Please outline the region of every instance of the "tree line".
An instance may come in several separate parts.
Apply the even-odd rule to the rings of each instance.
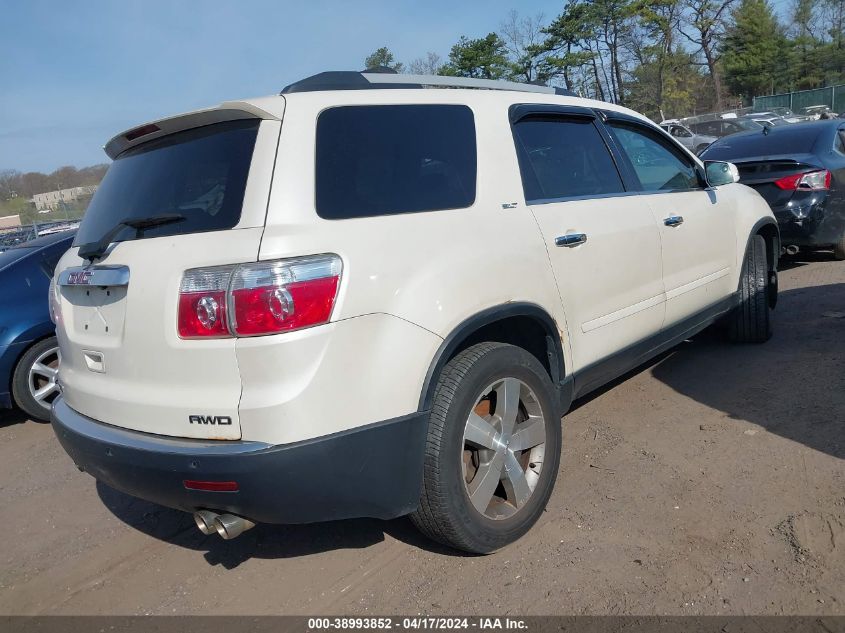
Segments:
[[[63,166],[48,174],[40,172],[22,172],[15,170],[8,170],[0,171],[0,201],[7,201],[18,198],[26,200],[32,198],[35,194],[81,186],[99,185],[108,167],[107,163],[88,167],[78,168],[71,166]]]
[[[522,81],[561,86],[584,96],[628,106],[656,119],[675,117],[749,105],[755,96],[815,88],[845,82],[845,0],[792,0],[784,17],[778,16],[769,0],[567,0],[560,14],[549,19],[542,14],[525,16],[511,10],[497,31],[478,37],[461,36],[444,59],[434,51],[405,64],[398,61],[388,47],[380,47],[365,59],[365,67],[387,66],[401,72]]]

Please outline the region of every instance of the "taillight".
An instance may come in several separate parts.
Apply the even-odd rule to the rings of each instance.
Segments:
[[[320,255],[310,257],[189,270],[183,276],[179,302],[179,335],[183,338],[193,338],[229,336],[255,336],[290,331],[329,322],[337,293],[342,267],[341,259],[335,255]]]
[[[56,276],[54,275],[50,282],[48,293],[48,304],[50,319],[54,325],[58,325],[61,319],[61,307],[59,294],[59,288],[56,282]]]
[[[201,268],[186,271],[182,279],[180,290],[178,312],[178,330],[180,338],[194,338],[225,337],[229,336],[227,301],[227,291],[234,267],[226,267]]]
[[[781,189],[786,190],[829,190],[831,182],[831,173],[827,170],[820,170],[806,173],[802,173],[786,176],[775,181],[774,184]]]

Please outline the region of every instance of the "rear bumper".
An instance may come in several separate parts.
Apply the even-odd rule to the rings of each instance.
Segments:
[[[127,494],[186,512],[205,509],[229,512],[262,523],[302,523],[358,517],[393,518],[410,513],[417,507],[421,483],[427,416],[425,411],[328,436],[280,446],[248,441],[209,441],[173,438],[132,431],[97,422],[72,410],[60,397],[54,403],[51,420],[58,439],[76,465],[100,481]],[[237,481],[238,492],[208,492],[185,489],[184,480],[217,481]]]
[[[784,246],[791,245],[813,247],[828,247],[838,243],[845,231],[845,208],[835,200],[827,196],[818,201],[805,195],[796,201],[794,195],[791,209],[785,206],[773,207],[773,211],[778,222],[781,234],[781,241]]]

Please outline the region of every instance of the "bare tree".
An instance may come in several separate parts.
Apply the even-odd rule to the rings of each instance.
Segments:
[[[723,88],[718,63],[720,58],[719,45],[729,18],[729,9],[735,0],[686,0],[685,15],[679,31],[685,38],[698,47],[698,51],[703,55],[714,86],[716,107],[719,111],[724,107]]]
[[[533,16],[520,16],[516,10],[511,10],[506,19],[500,26],[500,34],[512,63],[514,78],[525,82],[544,81],[549,78],[543,75],[541,68],[543,54],[542,47],[545,40],[544,25],[545,18],[543,13],[538,13]]]
[[[434,52],[428,52],[425,58],[420,57],[410,62],[409,67],[410,74],[425,75],[434,75],[438,74],[443,64],[441,56]]]

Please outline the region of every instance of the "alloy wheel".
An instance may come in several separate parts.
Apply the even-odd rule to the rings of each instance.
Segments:
[[[471,503],[479,513],[490,519],[498,520],[510,518],[525,505],[533,493],[542,472],[546,438],[546,424],[538,398],[527,384],[514,377],[506,377],[488,386],[477,399],[467,419],[463,437],[462,465],[465,488]]]
[[[60,351],[57,346],[46,350],[38,356],[30,367],[28,374],[28,386],[30,394],[39,405],[49,411],[51,407],[52,402],[59,393],[60,389],[57,381],[58,369],[60,362]]]

